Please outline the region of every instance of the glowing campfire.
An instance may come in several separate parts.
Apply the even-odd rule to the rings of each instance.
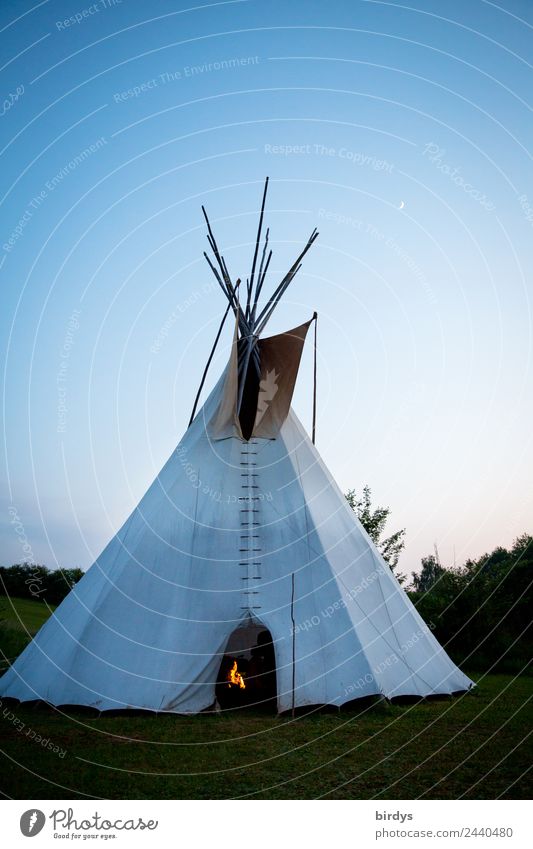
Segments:
[[[245,685],[243,677],[238,671],[238,665],[236,660],[235,660],[232,667],[229,671],[227,677],[228,687],[237,686],[241,689],[245,689]]]

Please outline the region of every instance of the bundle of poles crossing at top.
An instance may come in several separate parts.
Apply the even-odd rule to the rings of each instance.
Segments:
[[[272,250],[269,250],[269,231],[267,227],[258,270],[256,275],[257,262],[261,245],[264,213],[269,180],[268,176],[265,181],[255,245],[250,275],[246,282],[246,293],[245,304],[241,307],[240,294],[241,279],[237,279],[233,285],[224,259],[219,250],[204,205],[202,210],[208,229],[208,241],[214,256],[214,263],[205,251],[203,255],[228,301],[196,398],[190,422],[194,419],[199,398],[212,359],[228,314],[231,308],[237,321],[240,335],[238,350],[239,389],[237,410],[240,414],[247,372],[251,361],[260,378],[260,363],[257,342],[280,300],[300,268],[304,257],[318,236],[318,232],[315,228],[301,252],[263,307],[258,311],[259,300],[272,256]]]

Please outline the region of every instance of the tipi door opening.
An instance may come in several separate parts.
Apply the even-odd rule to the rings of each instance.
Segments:
[[[249,441],[252,437],[258,404],[259,388],[259,378],[255,369],[250,366],[247,370],[244,378],[244,382],[241,405],[239,412],[239,421],[243,438],[245,441]],[[241,345],[242,356],[245,357],[245,346]]]
[[[228,640],[220,666],[216,688],[217,703],[221,710],[249,707],[256,709],[276,712],[277,704],[277,691],[275,650],[271,634],[263,625],[249,621],[245,626],[241,626],[234,630]]]

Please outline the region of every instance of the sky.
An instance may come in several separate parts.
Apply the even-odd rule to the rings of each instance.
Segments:
[[[204,203],[233,277],[245,277],[250,267],[264,177],[271,177],[267,211],[273,257],[266,285],[273,289],[316,226],[321,233],[268,327],[273,333],[294,327],[318,312],[318,449],[343,490],[370,485],[375,503],[391,507],[390,529],[408,531],[399,570],[410,574],[436,544],[443,564],[461,563],[533,529],[532,451],[531,276],[533,246],[532,75],[533,5],[527,0],[398,3],[360,0],[189,3],[159,1],[5,0],[0,7],[2,92],[0,269],[3,430],[0,563],[39,562],[51,567],[88,567],[129,515],[181,438],[225,303],[202,256],[208,245],[200,206]],[[293,403],[305,426],[311,427],[312,350],[307,346]],[[225,364],[232,336],[228,325],[209,373],[204,398]]]

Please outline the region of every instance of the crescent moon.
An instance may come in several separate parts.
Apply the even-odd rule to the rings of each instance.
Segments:
[[[399,210],[403,209],[405,205],[404,201],[400,201]]]

